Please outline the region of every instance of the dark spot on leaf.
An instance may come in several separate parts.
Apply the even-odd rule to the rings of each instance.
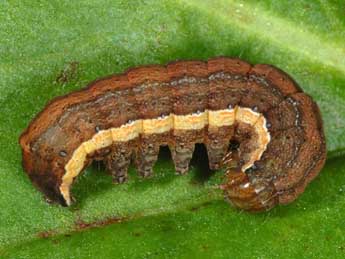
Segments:
[[[78,67],[80,62],[74,61],[67,64],[64,69],[62,69],[58,75],[55,80],[55,83],[58,83],[63,85],[68,83],[72,80],[76,78],[77,74]]]

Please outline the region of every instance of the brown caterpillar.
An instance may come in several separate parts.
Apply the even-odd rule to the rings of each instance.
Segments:
[[[321,117],[317,106],[286,73],[270,65],[251,65],[242,60],[223,57],[218,57],[206,61],[180,61],[171,63],[165,66],[155,65],[145,66],[129,69],[126,73],[112,76],[95,81],[86,88],[55,99],[49,102],[43,111],[39,113],[20,137],[23,159],[23,166],[32,181],[50,200],[58,202],[63,205],[71,205],[70,186],[81,171],[94,160],[103,160],[116,182],[121,183],[127,180],[127,169],[132,159],[140,175],[146,177],[152,174],[152,167],[157,159],[160,146],[169,145],[177,174],[186,173],[196,143],[202,143],[206,145],[210,169],[218,169],[223,165],[227,167],[225,181],[222,187],[228,200],[237,207],[248,210],[257,211],[270,209],[277,204],[285,204],[295,200],[298,195],[303,192],[306,186],[319,172],[325,163],[326,149]]]

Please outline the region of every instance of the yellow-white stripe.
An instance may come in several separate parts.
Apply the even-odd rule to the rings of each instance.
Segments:
[[[270,136],[266,126],[266,119],[259,113],[255,112],[248,108],[244,108],[237,106],[233,109],[224,109],[215,111],[207,110],[203,112],[186,115],[177,115],[171,114],[167,116],[153,119],[140,120],[136,120],[118,127],[99,131],[89,140],[82,143],[74,152],[71,158],[65,166],[65,171],[60,188],[61,193],[66,201],[67,205],[71,205],[70,188],[74,178],[78,176],[82,169],[87,156],[97,150],[109,146],[115,142],[126,142],[136,138],[141,134],[158,134],[166,132],[172,129],[177,130],[194,130],[201,129],[207,126],[212,127],[216,127],[229,126],[233,125],[235,121],[243,122],[252,125],[258,134],[258,138],[259,148],[253,153],[250,161],[242,167],[243,171],[252,166],[255,161],[259,160],[266,147],[270,140]]]

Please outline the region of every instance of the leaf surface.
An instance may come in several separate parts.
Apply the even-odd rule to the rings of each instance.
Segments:
[[[345,250],[343,211],[345,180],[343,163],[345,147],[345,18],[343,1],[233,1],[229,0],[209,1],[186,0],[156,1],[15,1],[0,2],[0,222],[0,256],[16,258],[41,258],[49,252],[52,258],[105,258],[113,254],[129,258],[186,258],[197,257],[220,258],[238,257],[289,258],[305,255],[309,258],[342,258]],[[122,72],[129,67],[145,64],[161,64],[178,59],[205,59],[219,55],[239,57],[253,63],[274,64],[287,72],[318,102],[323,116],[329,161],[319,177],[315,180],[298,201],[288,206],[275,208],[271,212],[253,215],[235,210],[222,200],[222,194],[213,187],[221,180],[221,172],[209,175],[205,169],[205,150],[200,145],[194,157],[190,174],[182,177],[175,176],[169,153],[164,149],[155,168],[155,177],[144,181],[135,176],[134,168],[130,171],[131,179],[128,184],[114,186],[102,167],[96,163],[80,177],[72,190],[78,201],[77,205],[69,209],[47,204],[33,187],[21,167],[21,155],[17,137],[51,98],[79,89],[99,77]],[[108,219],[116,224],[103,226]]]

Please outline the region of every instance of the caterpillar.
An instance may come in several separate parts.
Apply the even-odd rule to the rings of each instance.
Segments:
[[[302,193],[309,182],[318,175],[325,162],[326,156],[326,145],[321,116],[317,104],[297,84],[289,75],[274,66],[262,64],[252,65],[238,58],[217,57],[202,61],[193,60],[172,62],[166,65],[150,65],[132,68],[121,74],[114,75],[94,81],[86,88],[54,99],[36,116],[18,139],[22,149],[22,165],[33,184],[50,200],[68,206],[75,202],[69,190],[77,176],[94,160],[102,160],[116,183],[123,183],[128,179],[127,170],[132,161],[135,165],[138,172],[142,177],[150,177],[161,146],[167,145],[170,149],[176,172],[182,175],[188,172],[189,163],[196,143],[201,143],[206,146],[210,170],[225,169],[224,183],[219,186],[224,190],[225,199],[240,209],[251,211],[269,210],[276,205],[290,203]]]

